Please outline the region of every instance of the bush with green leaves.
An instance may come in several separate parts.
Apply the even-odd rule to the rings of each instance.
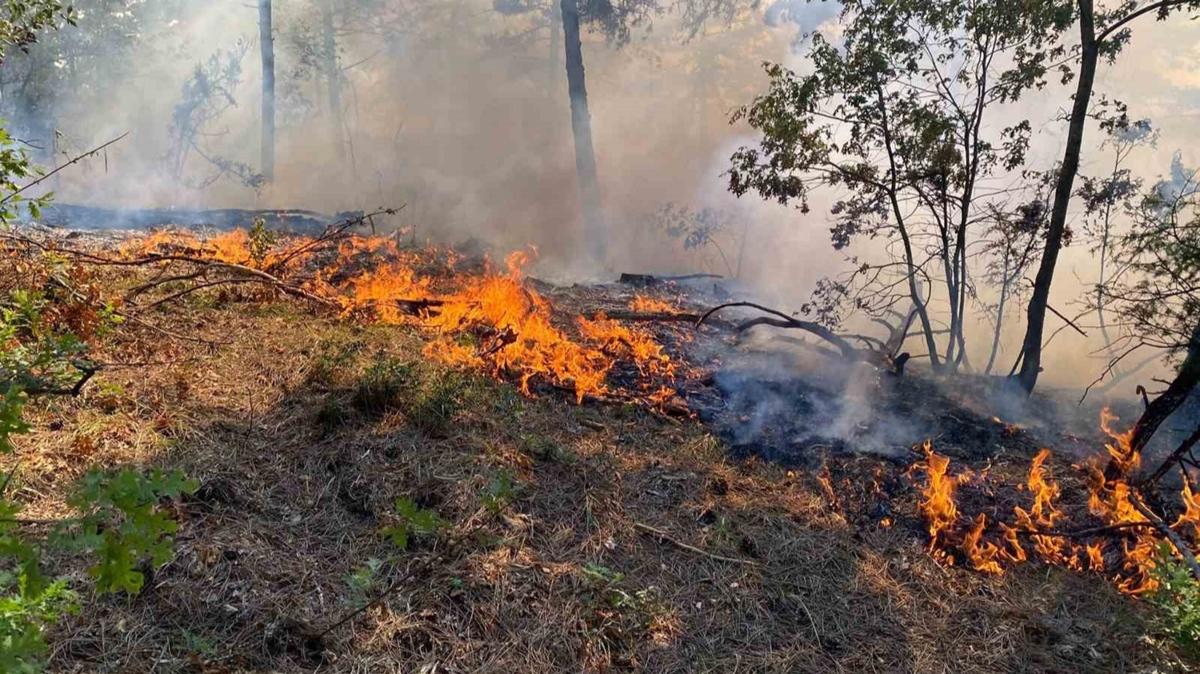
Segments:
[[[170,559],[177,525],[161,502],[193,492],[198,486],[178,472],[143,471],[127,468],[115,471],[90,470],[67,500],[78,515],[56,523],[47,538],[28,537],[21,529],[18,517],[22,506],[4,494],[16,471],[11,471],[0,481],[0,672],[39,672],[48,649],[44,634],[64,613],[78,608],[78,595],[64,578],[52,578],[43,568],[43,552],[50,545],[88,554],[95,560],[90,569],[96,593],[124,592],[133,596],[142,589],[148,571],[162,566]],[[30,430],[21,413],[31,396],[78,394],[96,369],[87,359],[88,346],[73,333],[63,329],[47,316],[53,302],[41,294],[18,288],[0,306],[0,454],[14,453],[13,436]]]
[[[392,541],[401,550],[407,549],[411,538],[434,535],[447,524],[431,509],[421,508],[410,499],[402,497],[395,500],[395,511],[397,518],[395,523],[383,529],[382,533]]]
[[[1192,657],[1200,657],[1200,583],[1194,577],[1189,567],[1175,556],[1170,546],[1164,543],[1158,554],[1153,574],[1159,585],[1149,599],[1159,610],[1157,621],[1161,629],[1184,651]]]
[[[80,514],[76,520],[67,522],[62,534],[69,546],[93,553],[98,559],[89,570],[100,592],[125,592],[131,595],[139,593],[145,581],[145,573],[138,567],[146,563],[152,568],[162,567],[170,560],[173,550],[173,537],[178,525],[166,510],[159,505],[165,499],[176,499],[196,491],[199,485],[178,471],[164,472],[156,470],[144,472],[127,468],[114,472],[91,471],[84,478],[69,502]]]

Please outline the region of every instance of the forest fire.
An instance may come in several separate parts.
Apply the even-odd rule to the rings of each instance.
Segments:
[[[1153,572],[1161,549],[1169,549],[1182,556],[1192,552],[1181,548],[1194,546],[1200,515],[1200,503],[1186,479],[1181,494],[1183,513],[1169,526],[1155,522],[1131,476],[1140,463],[1140,456],[1130,445],[1132,431],[1114,431],[1113,424],[1118,420],[1107,408],[1101,414],[1100,427],[1110,439],[1104,456],[1093,457],[1080,464],[1088,491],[1087,512],[1100,523],[1078,522],[1076,527],[1065,527],[1074,520],[1058,504],[1062,491],[1058,483],[1051,478],[1046,465],[1052,454],[1043,448],[1031,461],[1023,488],[1033,497],[1028,509],[1019,505],[1012,508],[1012,522],[997,522],[991,527],[984,512],[969,521],[959,516],[960,508],[955,499],[955,488],[964,479],[949,473],[949,459],[934,452],[929,442],[924,447],[925,459],[913,467],[926,475],[919,509],[928,526],[931,551],[936,558],[950,565],[959,557],[975,570],[995,574],[1002,574],[1004,564],[1020,563],[1035,557],[1046,563],[1075,570],[1107,573],[1121,592],[1136,595],[1152,591],[1160,585]],[[998,532],[990,542],[988,532]]]
[[[401,248],[392,237],[341,234],[327,241],[310,237],[292,237],[281,243],[242,229],[201,240],[188,233],[160,231],[126,244],[119,250],[126,259],[142,256],[165,261],[191,257],[260,271],[295,275],[297,287],[339,309],[342,316],[390,324],[417,324],[432,330],[436,336],[425,348],[425,356],[451,365],[482,369],[515,377],[523,393],[530,394],[533,380],[572,391],[578,403],[588,397],[638,399],[658,406],[676,395],[671,382],[677,374],[676,365],[650,333],[603,316],[558,320],[549,301],[524,283],[524,270],[537,251],[513,251],[500,271],[485,259],[481,272],[455,269],[461,258],[451,250]],[[633,383],[615,384],[608,377],[620,360],[632,363],[639,374]],[[646,299],[645,304],[674,310],[667,303]]]

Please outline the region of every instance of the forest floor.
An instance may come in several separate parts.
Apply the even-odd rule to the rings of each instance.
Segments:
[[[668,417],[634,405],[590,403],[553,390],[523,397],[512,384],[432,363],[421,355],[426,336],[416,327],[353,324],[315,314],[296,302],[212,292],[162,309],[164,322],[189,340],[117,331],[98,353],[109,364],[78,397],[39,401],[28,409],[34,431],[16,439],[20,464],[16,495],[34,520],[62,516],[65,490],[91,465],[181,468],[202,487],[175,508],[180,526],[174,558],[150,577],[141,595],[90,598],[52,633],[51,672],[735,672],[852,672],[1173,671],[1187,668],[1153,632],[1146,603],[1120,595],[1101,577],[1030,563],[996,577],[939,565],[926,552],[927,535],[915,507],[920,488],[904,472],[916,455],[889,458],[850,452],[825,458],[827,472],[732,454],[730,446],[698,419]],[[1019,480],[1037,444],[1012,429],[985,427],[989,451],[940,444],[950,456]],[[397,522],[398,498],[435,513],[445,525],[432,535],[411,535],[405,550],[380,533]],[[57,559],[81,579],[81,560]]]

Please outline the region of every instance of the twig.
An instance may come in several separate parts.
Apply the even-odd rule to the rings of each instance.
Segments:
[[[1074,322],[1048,304],[1047,303],[1046,308],[1066,323],[1082,336],[1087,337],[1087,333],[1083,330]]]
[[[1086,387],[1077,404],[1078,405],[1082,404],[1093,387],[1100,382],[1113,371],[1116,366],[1126,357],[1146,344],[1138,342],[1125,351],[1111,358],[1108,364],[1098,377],[1094,380]]]
[[[0,200],[0,204],[7,203],[25,191],[47,180],[64,169],[77,163],[83,159],[89,157],[98,153],[128,136],[130,132],[125,132],[119,136],[110,140],[95,148],[76,156],[36,179],[18,188]]]
[[[323,630],[315,635],[315,639],[319,640],[334,630],[350,621],[367,610],[382,603],[388,596],[396,590],[405,582],[415,575],[417,569],[411,569],[402,576],[394,581],[378,595],[373,599],[360,607],[351,611],[331,624]]]
[[[711,553],[686,543],[674,538],[664,531],[643,523],[633,521],[634,527],[641,530],[654,535],[667,542],[681,549],[705,556],[712,559],[720,561],[755,566],[760,566],[759,562],[752,560],[728,557]]]
[[[1151,475],[1146,478],[1135,483],[1138,487],[1155,483],[1165,475],[1173,464],[1184,459],[1185,455],[1189,454],[1194,446],[1200,441],[1200,427],[1197,427],[1159,466]]]
[[[1200,565],[1190,547],[1166,522],[1143,503],[1137,495],[1131,491],[1129,501],[1149,522],[1167,538],[1178,551],[1190,569],[1194,578],[1200,582]]]

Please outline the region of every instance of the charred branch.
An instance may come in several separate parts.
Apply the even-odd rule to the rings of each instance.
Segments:
[[[734,302],[716,306],[704,313],[695,323],[696,327],[703,325],[708,319],[718,312],[727,308],[740,307],[752,308],[770,314],[775,317],[760,317],[741,323],[733,329],[740,333],[758,325],[769,325],[782,328],[804,330],[828,342],[838,349],[843,357],[850,360],[863,360],[861,353],[845,339],[824,326],[814,322],[796,319],[782,312],[751,302]]]
[[[679,282],[695,280],[709,279],[720,280],[725,278],[719,274],[705,273],[700,273],[672,276],[660,276],[644,274],[628,273],[622,273],[618,280],[619,283],[641,287],[647,287],[657,285],[661,283]]]

